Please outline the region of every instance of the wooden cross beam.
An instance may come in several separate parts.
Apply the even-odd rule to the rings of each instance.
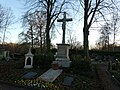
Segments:
[[[62,40],[62,44],[65,44],[65,34],[66,26],[66,22],[71,21],[72,21],[72,18],[66,18],[66,12],[64,12],[64,16],[63,19],[58,19],[57,22],[62,22],[62,26],[63,34]]]

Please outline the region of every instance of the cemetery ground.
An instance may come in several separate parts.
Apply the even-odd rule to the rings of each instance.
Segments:
[[[103,81],[106,81],[104,77],[106,74],[105,75],[103,74],[101,75],[101,67],[105,66],[103,65],[96,64],[89,67],[88,62],[81,61],[82,63],[76,60],[77,61],[73,61],[70,68],[60,68],[64,70],[63,71],[57,79],[51,83],[47,83],[41,80],[39,82],[37,79],[39,76],[45,72],[50,68],[51,68],[51,64],[50,66],[48,63],[44,62],[41,63],[46,63],[39,66],[40,67],[35,67],[31,69],[24,69],[24,60],[22,59],[18,60],[2,61],[1,59],[0,64],[0,80],[1,82],[7,84],[5,85],[10,85],[20,87],[26,87],[33,90],[45,90],[44,88],[47,87],[47,89],[46,90],[109,90],[104,88],[105,83],[104,85]],[[64,81],[66,77],[70,77],[74,80],[69,84],[63,85],[65,84]],[[33,74],[37,73],[36,75],[32,77],[28,75],[28,78],[24,78],[24,74],[25,75],[30,72],[36,72]],[[38,83],[42,83],[41,84],[37,85]],[[108,89],[110,90],[114,90],[114,89]],[[68,82],[66,83],[69,83],[69,79]],[[118,90],[116,88],[115,90]],[[42,88],[44,89],[39,89]]]

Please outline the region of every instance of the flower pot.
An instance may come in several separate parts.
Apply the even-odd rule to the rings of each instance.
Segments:
[[[53,63],[52,65],[52,69],[57,70],[59,68],[59,64],[57,63]]]

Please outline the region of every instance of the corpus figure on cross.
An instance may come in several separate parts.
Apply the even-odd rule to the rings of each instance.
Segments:
[[[62,26],[63,34],[62,40],[62,44],[65,44],[65,35],[66,23],[68,21],[72,21],[72,18],[66,18],[66,12],[64,12],[64,16],[63,19],[58,19],[57,22],[62,22]]]

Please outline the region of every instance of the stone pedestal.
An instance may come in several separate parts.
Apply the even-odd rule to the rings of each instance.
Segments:
[[[71,62],[69,58],[69,44],[57,44],[57,49],[58,49],[55,61],[52,63],[58,63],[60,65],[58,66],[66,67],[70,67]]]
[[[26,55],[25,53],[25,64],[24,68],[28,69],[33,68],[33,56],[35,56],[31,53],[30,49],[29,51]]]

